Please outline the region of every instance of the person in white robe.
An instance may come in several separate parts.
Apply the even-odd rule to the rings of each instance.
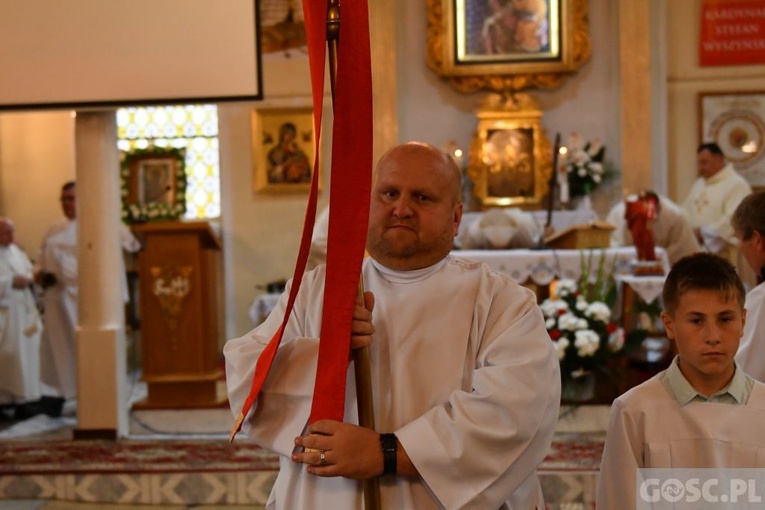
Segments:
[[[33,282],[33,266],[27,255],[14,242],[15,227],[9,219],[0,217],[0,404],[15,406],[14,418],[23,419],[37,414],[37,401],[41,398],[40,385],[40,336],[42,328],[40,317],[31,286]]]
[[[76,210],[76,188],[74,182],[67,182],[61,189],[60,201],[65,218],[54,223],[44,235],[37,263],[36,279],[43,289],[43,331],[40,356],[42,389],[43,396],[41,402],[44,412],[50,416],[56,417],[61,415],[64,401],[76,397],[76,346],[75,339],[77,320],[78,278]]]
[[[747,287],[753,286],[755,280],[754,275],[740,254],[730,221],[733,212],[738,205],[752,190],[748,182],[736,172],[732,164],[726,162],[720,147],[714,143],[700,144],[697,150],[697,162],[698,176],[682,205],[683,211],[702,249],[723,256],[736,266],[742,279]]]
[[[41,402],[46,413],[51,416],[60,416],[64,402],[75,397],[77,393],[76,338],[76,329],[78,322],[78,253],[77,230],[76,187],[75,182],[68,182],[62,187],[60,199],[65,218],[53,224],[45,234],[41,246],[35,280],[43,287],[43,331],[41,343],[41,376],[43,396]],[[125,226],[120,224],[121,245],[127,251],[134,252],[140,249],[140,244]],[[127,301],[127,285],[124,267],[121,267],[123,299]]]
[[[267,509],[320,508],[347,509],[363,508],[360,480],[379,476],[382,509],[498,508],[543,509],[544,504],[536,469],[548,452],[558,415],[560,392],[560,368],[533,293],[483,264],[449,255],[462,213],[459,170],[448,155],[429,145],[412,142],[392,148],[379,162],[373,188],[367,249],[371,256],[364,263],[365,307],[355,307],[351,348],[369,345],[376,432],[358,426],[353,373],[349,368],[344,424],[323,419],[306,428],[311,407],[321,322],[325,265],[306,273],[271,372],[242,428],[253,441],[280,455],[280,470],[267,504]],[[280,324],[288,293],[283,294],[277,308],[261,326],[224,346],[229,396],[233,412],[237,416],[249,391],[255,362]],[[392,471],[386,467],[378,433],[394,433],[395,454]],[[305,451],[300,447],[315,448],[320,452]]]
[[[326,207],[319,215],[316,219],[312,235],[306,267],[307,271],[320,265],[326,263],[328,235],[329,223],[329,207]]]
[[[673,266],[665,282],[663,320],[669,338],[677,343],[678,354],[669,368],[616,399],[613,404],[600,470],[596,509],[636,509],[637,497],[636,473],[642,468],[765,468],[765,435],[761,432],[765,419],[765,386],[745,373],[734,359],[746,320],[744,288],[733,266],[726,260],[716,255],[701,252],[682,259]]]
[[[662,195],[654,194],[657,198],[657,213],[653,225],[654,244],[665,249],[671,265],[682,257],[698,252],[700,248],[691,228],[680,207],[668,198]],[[620,201],[609,212],[606,218],[607,222],[616,227],[611,233],[610,243],[612,247],[634,246],[634,242],[629,228],[625,219],[625,201]]]
[[[518,208],[510,208],[504,209],[494,208],[481,213],[480,217],[470,224],[461,239],[462,249],[526,249],[534,247],[539,241],[542,234],[542,228],[536,221],[533,215]]]
[[[765,192],[753,192],[744,199],[734,212],[731,221],[736,236],[739,241],[740,248],[742,255],[757,276],[758,285],[747,293],[745,305],[747,312],[747,318],[740,346],[735,359],[746,372],[760,382],[765,382]]]

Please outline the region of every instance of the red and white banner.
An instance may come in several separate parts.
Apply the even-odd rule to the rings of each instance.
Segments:
[[[699,66],[720,66],[765,64],[765,0],[703,0],[701,14],[701,24],[699,46]]]

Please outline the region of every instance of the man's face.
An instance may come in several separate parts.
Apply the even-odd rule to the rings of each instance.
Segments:
[[[15,229],[12,225],[6,222],[2,221],[0,224],[0,246],[4,247],[8,246],[14,242],[14,233]]]
[[[699,176],[708,179],[714,175],[726,165],[723,157],[713,154],[707,150],[703,150],[697,154],[697,168]]]
[[[756,230],[748,240],[744,240],[742,233],[735,229],[734,233],[739,242],[740,251],[744,258],[752,269],[758,274],[759,274],[763,266],[765,266],[765,238],[758,232]]]
[[[680,368],[683,374],[695,388],[707,385],[724,384],[732,377],[735,369],[733,359],[738,349],[745,322],[745,312],[741,304],[733,297],[726,299],[725,293],[715,290],[690,289],[681,296],[676,311],[671,315],[663,311],[661,316],[669,338],[675,340],[680,358]]]
[[[399,147],[385,157],[378,167],[372,190],[367,247],[373,258],[387,267],[398,270],[412,270],[430,266],[444,258],[452,248],[462,214],[462,204],[458,202],[459,174],[443,162],[442,155],[425,146],[408,144]]]
[[[71,220],[76,218],[76,188],[73,187],[66,190],[62,191],[60,198],[62,209],[64,214],[67,218]]]

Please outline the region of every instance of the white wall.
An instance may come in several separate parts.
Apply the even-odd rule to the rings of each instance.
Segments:
[[[0,115],[0,214],[11,218],[16,226],[16,242],[26,250],[31,257],[36,257],[43,234],[52,222],[63,217],[59,201],[60,189],[63,184],[75,178],[74,133],[74,119],[70,111],[4,114]]]
[[[263,60],[264,80],[264,91],[268,99],[258,103],[219,105],[222,218],[226,271],[226,329],[228,338],[242,335],[254,327],[247,313],[253,299],[264,290],[257,288],[278,279],[287,279],[292,276],[298,251],[308,196],[307,192],[288,194],[255,193],[253,187],[254,154],[252,135],[252,114],[257,109],[312,106],[307,56],[296,55],[290,57],[268,56]],[[320,172],[322,183],[318,211],[322,210],[328,202],[331,131],[331,107],[328,100],[324,106],[325,115],[322,132],[322,166]],[[329,83],[325,89],[329,95]]]

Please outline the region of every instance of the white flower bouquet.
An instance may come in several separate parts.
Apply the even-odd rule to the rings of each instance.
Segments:
[[[585,141],[578,133],[571,133],[565,158],[569,191],[570,196],[575,197],[588,195],[601,184],[606,176],[606,170],[604,164],[605,146],[597,139],[590,141]]]
[[[560,279],[557,284],[554,298],[547,299],[540,306],[546,321],[546,327],[553,343],[560,363],[563,383],[605,368],[606,360],[620,352],[624,345],[624,333],[612,320],[610,307],[604,301],[589,301],[579,289],[576,281],[569,279]]]

